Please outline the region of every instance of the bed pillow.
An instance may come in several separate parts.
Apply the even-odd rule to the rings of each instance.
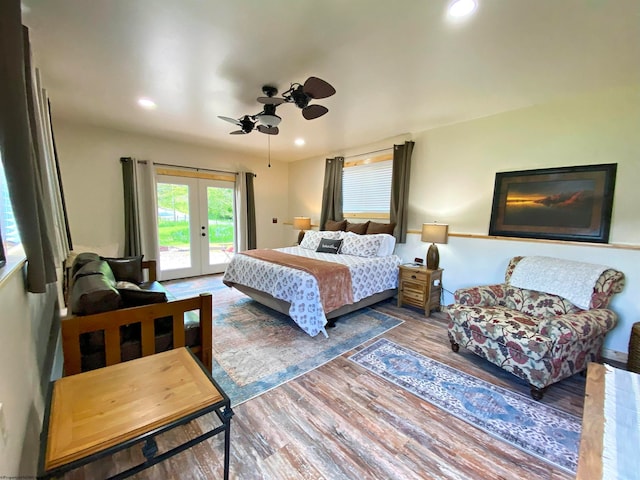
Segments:
[[[328,253],[335,254],[340,253],[340,248],[343,241],[342,239],[332,239],[322,238],[316,251],[322,253]]]
[[[343,231],[345,230],[347,223],[347,219],[340,221],[327,220],[325,223],[325,231]]]
[[[386,234],[393,235],[396,223],[379,223],[370,221],[367,228],[366,234]]]
[[[337,231],[318,231],[310,230],[305,232],[304,238],[300,244],[300,247],[313,250],[315,251],[319,246],[320,242],[323,238],[328,239],[339,239],[341,232]]]
[[[381,238],[381,244],[377,254],[378,257],[393,255],[396,242],[396,238],[389,234],[380,233],[382,234],[372,234],[377,237]]]
[[[368,226],[370,222],[369,221],[362,223],[352,223],[348,221],[346,226],[345,231],[350,232],[361,235],[365,235],[367,231]]]
[[[365,257],[374,257],[378,256],[378,252],[382,243],[382,238],[377,235],[363,235],[351,234],[345,236],[341,247],[340,253],[350,255]]]
[[[101,258],[108,263],[117,281],[125,281],[137,284],[144,282],[142,267],[142,261],[143,255],[137,256],[116,258],[106,257]]]

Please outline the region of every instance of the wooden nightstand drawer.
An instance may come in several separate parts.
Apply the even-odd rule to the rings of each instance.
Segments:
[[[403,299],[406,301],[412,300],[412,301],[420,303],[422,305],[424,304],[425,296],[423,290],[417,290],[408,288],[407,289],[405,285],[402,290]]]
[[[401,271],[401,280],[405,280],[409,281],[414,280],[421,282],[427,282],[427,275],[426,270],[420,270],[408,268],[402,268]]]

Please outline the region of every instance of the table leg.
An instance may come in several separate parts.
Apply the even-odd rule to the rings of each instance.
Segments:
[[[230,407],[225,407],[224,411],[222,412],[222,416],[224,420],[225,426],[225,435],[224,458],[224,480],[229,480],[230,454],[230,435],[231,419],[233,415],[233,412]]]

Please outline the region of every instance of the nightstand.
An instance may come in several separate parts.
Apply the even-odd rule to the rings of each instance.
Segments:
[[[399,269],[398,302],[398,306],[401,307],[405,304],[424,309],[425,317],[429,315],[431,311],[440,309],[441,285],[443,269],[429,270],[425,266],[401,265]]]

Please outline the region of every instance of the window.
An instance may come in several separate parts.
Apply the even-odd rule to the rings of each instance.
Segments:
[[[0,227],[1,243],[2,249],[0,249],[0,266],[4,265],[6,260],[5,255],[22,254],[21,242],[14,216],[8,189],[1,154],[0,156]]]
[[[343,212],[345,217],[380,218],[389,218],[391,193],[392,163],[392,155],[388,154],[373,158],[345,162],[343,170]]]

